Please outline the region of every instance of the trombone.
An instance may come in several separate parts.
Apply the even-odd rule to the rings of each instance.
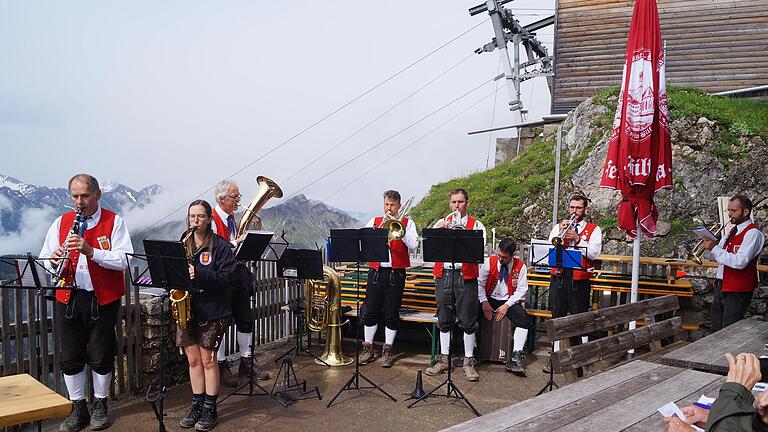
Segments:
[[[388,241],[401,240],[405,234],[405,227],[401,220],[406,217],[410,209],[414,197],[410,197],[401,207],[397,214],[393,216],[388,213],[385,213],[384,218],[379,228],[383,228],[388,230]]]

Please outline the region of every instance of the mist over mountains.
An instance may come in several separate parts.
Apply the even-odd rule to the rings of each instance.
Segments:
[[[11,176],[0,174],[0,254],[11,254],[38,253],[50,224],[62,213],[72,209],[68,189],[31,185]],[[129,228],[136,253],[143,252],[142,240],[146,238],[172,240],[177,240],[185,228],[183,213],[168,221],[145,229],[167,214],[169,206],[178,206],[178,196],[167,192],[159,185],[152,185],[136,190],[122,184],[109,182],[101,185],[102,195],[100,202],[103,207],[117,212],[125,218]],[[271,200],[273,206],[259,211],[265,229],[281,234],[284,230],[292,248],[309,248],[322,247],[331,229],[360,227],[367,220],[364,214],[356,213],[363,221],[357,219],[346,212],[326,205],[322,202],[308,199],[303,195],[298,195],[286,200]],[[251,197],[244,197],[243,206],[247,205]],[[245,208],[240,208],[238,217]]]

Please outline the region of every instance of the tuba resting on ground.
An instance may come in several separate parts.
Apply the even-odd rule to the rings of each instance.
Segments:
[[[704,240],[699,240],[692,250],[688,255],[688,259],[700,265],[703,263],[702,258],[707,249],[703,246]],[[716,237],[720,236],[725,226],[720,223],[716,223],[709,229]]]
[[[330,267],[323,265],[323,280],[306,280],[305,285],[305,311],[307,327],[312,331],[323,331],[328,330],[324,352],[319,358],[329,366],[343,366],[352,363],[353,359],[344,355],[342,348],[341,326],[346,323],[341,323],[341,285],[337,272]],[[317,363],[322,363],[316,360]]]
[[[256,181],[259,187],[256,194],[246,209],[241,219],[237,232],[238,238],[244,234],[248,229],[262,229],[261,220],[256,213],[263,207],[270,198],[281,198],[283,195],[281,188],[272,180],[264,176],[257,176]]]
[[[186,329],[188,322],[192,318],[191,307],[191,295],[189,291],[171,289],[169,294],[170,298],[171,313],[173,318],[181,329]],[[187,243],[191,238],[197,227],[191,227],[183,234],[181,241],[185,248],[187,247]]]

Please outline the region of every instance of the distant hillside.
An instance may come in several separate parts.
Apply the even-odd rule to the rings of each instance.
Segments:
[[[656,202],[660,212],[659,235],[651,241],[643,241],[643,254],[651,256],[684,256],[686,247],[694,243],[689,228],[702,223],[710,224],[717,219],[716,197],[744,193],[752,198],[755,205],[754,217],[765,229],[768,212],[768,103],[706,95],[695,89],[670,87],[669,94],[673,156],[674,191],[657,193]],[[548,136],[513,160],[501,164],[492,169],[435,185],[411,212],[420,228],[449,213],[447,193],[454,187],[466,188],[470,195],[470,210],[489,228],[496,228],[497,236],[510,236],[521,242],[546,236],[550,230],[554,176],[554,136]],[[592,201],[592,219],[604,228],[604,252],[629,254],[630,246],[616,227],[615,207],[620,197],[617,192],[599,188],[600,175],[607,151],[608,137],[617,102],[617,89],[608,89],[585,101],[569,114],[563,126],[563,142],[560,191],[560,218],[564,217],[567,198],[576,191],[584,192]]]
[[[345,212],[327,205],[319,201],[309,200],[303,195],[298,195],[270,208],[265,209],[260,212],[265,229],[271,230],[277,233],[286,232],[286,237],[291,243],[291,247],[300,248],[308,248],[323,247],[331,229],[336,228],[351,228],[360,227],[364,223]]]

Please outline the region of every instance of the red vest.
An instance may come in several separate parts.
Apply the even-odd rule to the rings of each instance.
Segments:
[[[758,255],[750,261],[745,268],[740,270],[726,266],[723,269],[722,292],[751,292],[757,287],[758,283],[757,268]],[[746,233],[752,229],[756,229],[755,224],[750,224],[741,232],[731,237],[725,247],[725,251],[731,253],[736,253],[743,241]]]
[[[124,295],[124,271],[105,269],[87,257],[88,270],[93,286],[95,295],[100,305],[104,305],[118,300]],[[95,249],[110,250],[112,245],[111,236],[113,230],[116,213],[102,208],[99,223],[94,227],[90,227],[84,232],[83,237],[86,242]],[[59,229],[59,244],[63,243],[69,233],[75,218],[75,212],[71,211],[63,215],[61,221]],[[74,278],[75,268],[79,258],[79,252],[70,250],[69,254],[73,267],[64,272],[66,284],[71,284]],[[56,297],[59,302],[68,304],[73,290],[56,290]]]
[[[489,258],[490,272],[484,288],[487,296],[490,296],[497,284],[500,276],[499,272],[498,255],[493,255]],[[508,276],[506,282],[508,295],[511,297],[516,290],[520,273],[524,265],[523,261],[517,258],[513,258],[513,267]]]
[[[402,240],[393,240],[389,242],[389,247],[391,259],[391,265],[393,269],[402,269],[410,267],[410,260],[408,248]],[[379,227],[382,223],[383,217],[379,216],[374,219],[374,227]],[[369,262],[369,267],[378,270],[380,267],[380,262]],[[407,218],[401,219],[404,230],[407,226],[408,222]]]
[[[462,263],[462,271],[463,279],[466,280],[477,279],[479,275],[479,265],[476,263]],[[441,262],[439,262],[434,265],[433,273],[434,277],[441,277],[443,274],[444,264]],[[467,221],[466,229],[471,230],[474,228],[475,223],[476,219],[468,216]]]
[[[578,234],[581,239],[588,242],[597,225],[592,223],[587,222],[584,229],[580,232]],[[573,269],[573,280],[589,280],[592,276],[592,272],[587,270]],[[581,266],[585,269],[590,269],[594,268],[594,262],[586,257],[587,256],[583,252]],[[557,269],[552,268],[550,273],[554,275],[557,273]]]
[[[229,232],[226,221],[222,219],[216,210],[214,209],[212,213],[212,218],[214,223],[216,227],[216,233],[221,237],[228,242],[230,242],[230,237]]]

